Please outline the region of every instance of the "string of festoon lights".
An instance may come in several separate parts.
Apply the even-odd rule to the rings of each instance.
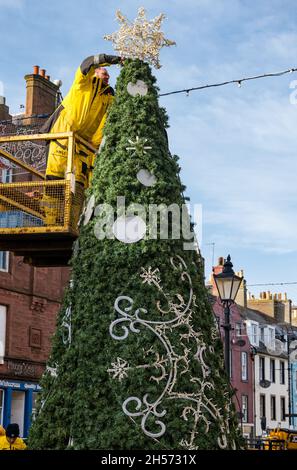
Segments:
[[[276,77],[282,76],[286,74],[290,74],[296,72],[297,72],[297,68],[291,68],[286,70],[278,72],[272,73],[267,73],[259,75],[237,79],[216,83],[198,86],[196,87],[183,89],[170,92],[164,93],[159,94],[159,96],[167,96],[175,94],[184,93],[189,97],[190,92],[210,88],[223,86],[231,84],[237,84],[238,87],[241,87],[242,83],[246,81],[249,81],[263,78]]]

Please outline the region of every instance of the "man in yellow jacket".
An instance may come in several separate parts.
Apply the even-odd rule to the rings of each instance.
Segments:
[[[0,439],[0,451],[3,450],[25,450],[27,447],[22,438],[19,437],[19,425],[16,423],[12,423],[7,426],[6,433],[6,435],[1,436]]]
[[[106,114],[114,96],[114,90],[109,84],[109,75],[104,66],[114,64],[122,63],[121,57],[103,54],[99,54],[85,59],[77,70],[74,81],[68,94],[47,122],[43,127],[42,132],[50,132],[52,133],[74,131],[90,143],[97,149],[102,141],[102,132],[106,118]],[[66,170],[68,149],[67,140],[63,140],[51,141],[49,150],[46,173],[46,179],[51,180],[64,179]],[[77,143],[75,148],[74,169],[76,181],[86,188],[89,184],[90,176],[92,172],[94,161],[94,154],[80,143]]]

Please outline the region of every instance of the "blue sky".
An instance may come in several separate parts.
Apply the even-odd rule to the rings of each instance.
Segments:
[[[215,243],[215,258],[230,253],[236,270],[243,268],[248,284],[297,281],[297,220],[296,215],[297,187],[296,183],[297,165],[297,105],[290,104],[290,82],[297,79],[297,73],[278,78],[265,79],[246,83],[240,88],[234,85],[190,93],[189,97],[178,95],[164,97],[159,101],[167,110],[170,120],[169,136],[171,152],[179,155],[182,168],[182,179],[193,204],[203,204],[203,232],[201,249],[206,261],[206,275],[210,273],[213,247],[208,243]],[[25,103],[25,85],[23,77],[37,64],[46,69],[51,78],[63,80],[62,93],[66,95],[76,69],[82,59],[91,54],[100,52],[113,53],[111,43],[104,41],[102,36],[116,30],[115,12],[118,8],[132,20],[139,7],[144,5],[150,18],[162,12],[168,17],[162,25],[167,37],[176,41],[177,46],[161,50],[162,68],[155,72],[161,92],[168,91],[268,72],[278,71],[297,66],[297,13],[295,0],[162,0],[123,1],[109,0],[65,0],[46,2],[34,0],[0,0],[1,38],[0,75],[8,105],[13,113],[19,112],[19,105]],[[266,289],[275,292],[287,292],[297,304],[297,286],[252,288],[254,294]],[[115,67],[110,70],[113,84],[119,70]]]

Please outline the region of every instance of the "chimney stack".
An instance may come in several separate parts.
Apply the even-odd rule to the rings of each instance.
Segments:
[[[33,68],[33,73],[25,76],[26,84],[26,104],[25,115],[26,117],[34,115],[45,114],[51,114],[55,110],[57,93],[59,89],[58,86],[50,81],[50,76],[46,74],[46,69],[40,69],[38,65],[34,65]],[[25,121],[30,124],[29,120]]]
[[[11,120],[11,116],[9,113],[9,108],[10,107],[6,106],[6,100],[4,96],[0,96],[0,121],[5,120]]]

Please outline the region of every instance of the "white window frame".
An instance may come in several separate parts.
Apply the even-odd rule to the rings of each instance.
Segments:
[[[286,411],[286,398],[285,396],[281,396],[280,399],[280,421],[286,421],[286,415],[285,417]],[[282,406],[283,405],[285,406]]]
[[[271,421],[276,421],[277,419],[276,401],[276,396],[274,395],[270,395],[270,417]],[[273,412],[271,411],[274,411],[274,418],[273,416]],[[274,406],[271,405],[274,404]]]
[[[275,349],[275,329],[271,327],[268,327],[268,331],[267,344],[270,348]]]
[[[0,272],[9,272],[9,259],[10,261],[9,255],[9,251],[1,251],[0,249],[0,253],[3,253],[3,256],[5,260],[5,263],[2,263],[6,265],[3,268],[0,263]]]
[[[280,378],[280,383],[281,385],[285,385],[286,383],[286,374],[285,361],[280,360],[279,362]]]
[[[266,365],[265,356],[260,356],[259,359],[259,381],[265,380],[266,372]],[[263,368],[262,366],[263,364]]]
[[[248,355],[246,351],[242,351],[241,354],[241,380],[243,381],[247,381],[248,379]]]
[[[6,335],[7,315],[7,307],[3,305],[0,305],[0,364],[4,364],[4,360],[6,343]]]
[[[270,359],[270,382],[272,383],[276,383],[276,363],[275,359]],[[274,364],[274,367],[272,367],[272,364]]]

